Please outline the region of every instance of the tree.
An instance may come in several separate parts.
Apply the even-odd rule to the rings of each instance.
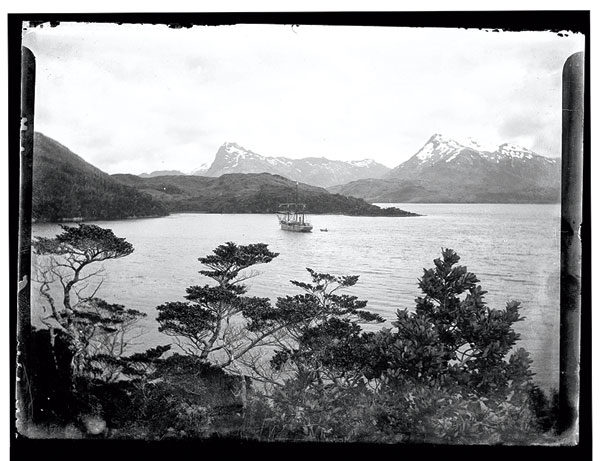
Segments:
[[[519,337],[513,328],[513,323],[524,320],[519,313],[520,303],[515,301],[508,302],[505,309],[490,309],[483,300],[486,293],[478,284],[479,279],[465,267],[457,265],[460,258],[452,249],[444,249],[441,257],[434,260],[435,267],[424,271],[423,277],[419,281],[419,286],[425,296],[416,298],[416,308],[412,313],[406,309],[397,311],[397,319],[393,324],[398,330],[394,333],[383,331],[378,341],[387,345],[385,354],[391,376],[413,378],[421,382],[429,382],[448,386],[454,384],[463,386],[480,395],[488,395],[492,393],[506,394],[510,389],[530,382],[531,374],[529,367],[531,361],[526,351],[522,347],[507,357]]]
[[[241,283],[257,274],[253,272],[241,272],[255,265],[267,263],[279,255],[268,250],[267,245],[261,243],[239,246],[232,242],[228,242],[214,249],[212,254],[198,259],[207,269],[199,271],[201,274],[215,281],[216,285],[191,286],[187,289],[186,302],[168,302],[157,307],[159,327],[159,331],[176,338],[177,344],[186,354],[196,356],[205,361],[211,359],[223,367],[230,365],[250,348],[257,346],[263,338],[259,337],[255,338],[246,346],[242,345],[243,328],[239,324],[241,315],[248,310],[255,312],[268,308],[270,303],[268,298],[242,296],[247,292],[247,287]],[[217,352],[221,352],[221,358],[216,357]]]
[[[351,386],[363,379],[364,362],[368,354],[369,334],[363,333],[359,323],[379,323],[385,321],[381,316],[365,310],[367,302],[346,294],[338,294],[339,290],[350,288],[358,282],[358,276],[337,276],[325,273],[319,273],[307,267],[313,283],[294,281],[290,282],[306,292],[302,294],[278,298],[275,308],[255,313],[250,312],[246,314],[252,319],[248,329],[260,331],[279,328],[285,331],[284,340],[279,342],[279,347],[271,361],[273,368],[280,369],[291,366],[296,376],[303,376],[307,383],[316,382],[322,384],[324,380],[337,385]]]
[[[186,302],[171,302],[158,306],[159,331],[174,337],[180,348],[186,353],[224,368],[228,368],[239,374],[253,372],[253,377],[276,384],[269,372],[281,370],[284,363],[293,359],[296,369],[310,369],[309,360],[326,363],[333,378],[335,365],[340,375],[349,376],[343,367],[353,360],[347,347],[351,345],[358,350],[361,339],[360,327],[354,321],[384,321],[379,316],[364,310],[366,303],[352,296],[337,294],[338,290],[353,286],[359,277],[320,274],[308,268],[313,284],[292,281],[293,284],[305,290],[306,294],[279,298],[273,307],[267,298],[243,296],[248,289],[241,283],[257,273],[241,272],[257,264],[270,262],[278,254],[270,252],[265,244],[238,245],[229,242],[216,248],[212,254],[198,260],[208,268],[199,272],[214,280],[216,285],[192,286],[187,289]],[[265,360],[264,346],[270,346],[277,351],[272,362],[275,366],[270,368]],[[317,344],[331,342],[328,349],[320,348]],[[330,356],[336,357],[328,362]]]
[[[375,356],[371,346],[374,334],[362,332],[360,323],[383,323],[382,317],[365,309],[367,302],[339,291],[353,287],[358,281],[358,276],[339,276],[317,272],[307,267],[311,279],[310,283],[291,281],[294,285],[302,289],[303,294],[278,298],[275,306],[258,312],[245,312],[249,320],[248,329],[259,332],[277,331],[282,334],[274,339],[275,352],[269,363],[271,369],[259,368],[259,360],[246,365],[262,378],[273,385],[263,396],[262,401],[269,400],[271,407],[270,423],[274,431],[285,438],[306,438],[310,440],[351,440],[353,435],[367,429],[364,416],[370,404],[371,392],[368,388],[369,379],[366,375],[372,365],[370,360]]]
[[[32,245],[36,258],[37,281],[40,285],[39,291],[50,312],[42,320],[50,329],[53,338],[56,330],[60,330],[66,337],[73,352],[72,369],[75,376],[85,372],[90,363],[90,356],[94,353],[115,353],[122,354],[127,344],[125,336],[135,321],[146,315],[136,310],[126,309],[120,305],[107,303],[95,296],[102,283],[100,276],[102,269],[90,269],[105,260],[121,258],[133,253],[133,246],[123,238],[116,237],[112,231],[92,224],[80,224],[76,227],[61,225],[62,232],[53,238],[37,237]],[[59,295],[53,288],[59,284]]]
[[[518,312],[519,303],[509,302],[504,310],[489,309],[482,300],[484,294],[475,275],[458,265],[459,257],[451,250],[443,250],[442,258],[434,261],[435,267],[425,271],[418,283],[425,296],[418,297],[416,309],[397,311],[396,331],[383,329],[375,333],[362,332],[358,321],[377,321],[375,314],[360,314],[366,303],[353,297],[338,297],[333,291],[357,283],[354,277],[339,278],[310,271],[313,280],[311,284],[293,283],[306,290],[307,294],[279,299],[272,315],[302,316],[285,328],[295,341],[295,346],[278,350],[271,361],[272,367],[286,369],[288,374],[283,386],[275,388],[271,395],[276,432],[296,438],[335,440],[354,440],[356,436],[384,440],[450,441],[454,442],[519,440],[531,434],[532,410],[529,395],[531,388],[530,360],[523,348],[509,354],[519,337],[511,326],[522,319]]]

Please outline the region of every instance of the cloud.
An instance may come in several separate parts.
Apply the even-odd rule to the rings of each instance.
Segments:
[[[545,120],[536,113],[534,112],[525,113],[521,112],[521,113],[514,114],[504,122],[501,124],[499,131],[502,137],[509,138],[520,137],[534,134],[544,129],[547,124]]]
[[[235,141],[258,153],[296,157],[317,155],[337,159],[371,158],[392,167],[412,156],[434,132],[474,137],[484,142],[516,142],[549,155],[560,155],[561,65],[567,57],[584,46],[581,36],[562,37],[546,32],[492,33],[476,30],[301,26],[247,25],[170,29],[163,25],[62,24],[56,28],[32,29],[25,34],[23,42],[35,52],[38,66],[36,97],[36,127],[107,172],[139,172],[165,168],[190,171],[211,160],[224,141]]]

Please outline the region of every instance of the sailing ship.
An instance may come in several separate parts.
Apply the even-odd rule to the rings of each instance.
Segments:
[[[306,204],[298,202],[298,184],[296,181],[296,190],[295,201],[292,203],[284,203],[279,205],[279,210],[277,214],[282,231],[283,230],[295,232],[311,232],[313,227],[307,220],[306,222],[305,212]]]

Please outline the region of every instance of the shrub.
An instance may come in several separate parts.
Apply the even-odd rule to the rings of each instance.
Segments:
[[[377,426],[387,437],[387,441],[476,444],[507,443],[528,443],[536,434],[536,429],[532,424],[533,419],[527,392],[522,390],[509,394],[505,399],[494,397],[487,398],[476,394],[463,387],[448,387],[431,383],[425,386],[422,382],[409,379],[400,388],[388,389],[379,393],[373,412],[377,422]]]
[[[393,324],[397,329],[396,333],[382,332],[382,340],[386,345],[384,355],[388,363],[388,377],[398,376],[414,378],[420,382],[447,385],[459,384],[477,395],[487,396],[494,394],[505,396],[516,389],[529,386],[532,378],[529,354],[522,348],[510,353],[520,336],[513,330],[513,323],[524,320],[519,313],[520,303],[514,301],[508,302],[505,309],[490,309],[483,300],[486,292],[476,283],[480,281],[463,266],[456,265],[461,258],[452,250],[448,249],[442,251],[442,257],[434,260],[435,268],[425,270],[418,284],[425,296],[416,298],[416,308],[412,313],[406,309],[397,311],[397,319]]]

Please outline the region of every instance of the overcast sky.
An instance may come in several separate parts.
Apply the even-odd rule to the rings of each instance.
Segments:
[[[175,29],[160,25],[61,24],[57,27],[35,27],[24,32],[24,45],[31,48],[37,59],[36,106],[35,127],[107,173],[139,173],[162,169],[178,169],[187,173],[211,161],[220,145],[231,140],[261,155],[293,157],[320,156],[343,160],[372,158],[392,168],[409,158],[436,132],[459,138],[472,137],[484,144],[514,143],[551,157],[560,156],[561,130],[561,76],[563,63],[569,55],[585,48],[582,35],[559,36],[551,32],[492,32],[458,29],[253,25],[245,25]]]

